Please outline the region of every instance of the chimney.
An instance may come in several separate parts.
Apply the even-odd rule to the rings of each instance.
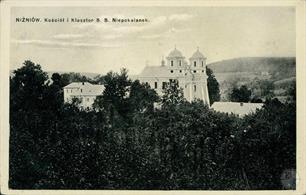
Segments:
[[[162,56],[161,65],[161,66],[165,66],[165,63],[164,56]]]

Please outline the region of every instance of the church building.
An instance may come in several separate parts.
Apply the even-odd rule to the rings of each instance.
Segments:
[[[162,58],[160,65],[154,66],[145,66],[141,73],[139,75],[131,77],[132,81],[138,79],[141,83],[146,83],[161,96],[163,95],[163,88],[164,90],[170,81],[175,81],[178,83],[179,87],[183,89],[184,96],[189,103],[197,99],[201,100],[210,107],[210,102],[208,93],[206,67],[206,57],[197,49],[189,59],[188,62],[180,51],[176,48],[169,53],[170,54],[166,57],[166,61]],[[72,103],[73,98],[78,98],[80,101],[80,108],[87,109],[91,109],[94,102],[97,97],[102,95],[104,89],[104,85],[96,85],[86,82],[73,82],[63,88],[64,92],[64,101],[68,103]],[[211,108],[216,111],[230,114],[232,113],[238,115],[239,117],[243,117],[248,114],[255,112],[263,107],[263,104],[257,103],[225,102],[214,102]]]
[[[141,82],[149,84],[151,88],[156,90],[159,95],[162,95],[163,90],[166,86],[171,80],[178,82],[179,87],[183,89],[184,97],[190,102],[196,99],[204,100],[202,101],[209,105],[209,100],[207,84],[206,63],[206,57],[197,49],[194,53],[189,59],[188,62],[181,52],[176,48],[172,50],[166,58],[166,62],[163,58],[161,64],[157,66],[146,66],[140,74],[134,78],[139,80]]]

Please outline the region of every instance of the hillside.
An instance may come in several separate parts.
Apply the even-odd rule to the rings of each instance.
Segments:
[[[208,64],[208,67],[212,69],[214,73],[229,73],[244,72],[262,74],[267,74],[267,73],[273,77],[277,77],[276,80],[281,79],[292,77],[296,76],[296,62],[294,57],[246,57],[244,58],[238,58],[220,61],[214,63]]]
[[[228,96],[231,91],[233,87],[238,86],[245,85],[252,90],[252,95],[262,98],[266,97],[263,92],[266,87],[264,83],[272,83],[274,97],[285,100],[287,95],[287,91],[292,87],[292,83],[295,82],[296,70],[296,65],[294,57],[280,57],[276,58],[268,57],[249,57],[245,58],[240,58],[225,60],[209,64],[207,66],[212,69],[216,78],[220,85],[221,99],[224,101],[228,101]]]

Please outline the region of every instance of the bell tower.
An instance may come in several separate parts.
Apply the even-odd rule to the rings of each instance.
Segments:
[[[187,100],[192,101],[196,99],[200,99],[201,100],[209,106],[210,106],[209,96],[208,91],[207,83],[206,64],[206,57],[199,51],[198,47],[197,50],[189,59],[190,62],[188,74],[187,74],[185,79],[186,81],[186,90],[185,94],[184,94],[187,99]]]

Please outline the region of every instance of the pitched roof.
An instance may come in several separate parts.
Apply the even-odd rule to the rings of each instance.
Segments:
[[[105,88],[104,85],[92,85],[92,86],[84,88],[83,96],[84,95],[93,95],[97,96],[98,95],[102,95],[103,92]]]
[[[138,76],[138,78],[145,77],[170,77],[175,78],[179,76],[179,75],[175,73],[171,73],[169,68],[165,66],[146,66],[143,70]]]
[[[73,82],[64,87],[65,88],[80,88],[82,86],[91,86],[92,84],[88,82]]]
[[[256,109],[261,109],[263,105],[263,103],[251,103],[233,102],[214,102],[212,106],[210,107],[212,108],[216,111],[220,112],[237,114],[238,115],[241,117],[246,116],[244,115],[250,114],[256,111]]]
[[[88,82],[73,82],[63,88],[65,89],[70,89],[74,88],[76,89],[80,89],[77,95],[88,95],[92,96],[102,95],[103,92],[105,88],[104,85],[95,85]],[[75,93],[74,95],[76,95]]]

